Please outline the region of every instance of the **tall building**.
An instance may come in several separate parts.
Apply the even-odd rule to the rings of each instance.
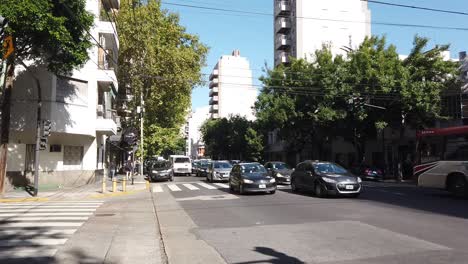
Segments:
[[[117,12],[120,6],[120,0],[87,0],[86,9],[94,15],[95,19],[90,33],[100,44],[95,43],[89,50],[89,61],[70,75],[55,75],[40,67],[32,68],[42,87],[42,119],[51,121],[51,131],[46,148],[40,152],[39,161],[39,171],[40,187],[45,185],[49,188],[61,186],[74,186],[91,182],[103,175],[104,169],[109,161],[108,144],[109,137],[117,134],[120,124],[120,120],[115,110],[118,87],[116,72],[119,42],[114,23],[112,12]],[[37,90],[36,83],[29,72],[18,66],[12,96],[10,136],[9,150],[7,164],[7,190],[17,184],[27,184],[31,182],[35,163],[34,156],[36,128],[37,104]]]
[[[191,117],[189,121],[189,134],[191,149],[191,157],[194,159],[204,156],[204,150],[205,146],[203,141],[201,135],[200,129],[204,122],[212,116],[209,112],[210,106],[204,106],[199,108],[198,108],[193,112]]]
[[[333,54],[345,54],[343,47],[355,48],[362,42],[365,37],[371,35],[371,14],[366,1],[356,0],[275,0],[274,11],[274,43],[275,53],[274,58],[275,66],[284,63],[289,63],[289,57],[302,58],[310,58],[317,49],[321,49],[324,44],[330,45]]]
[[[210,75],[210,108],[211,118],[226,118],[232,115],[238,115],[243,116],[250,120],[254,119],[253,107],[257,97],[257,91],[253,85],[253,77],[249,61],[245,58],[240,56],[240,52],[236,50],[229,56],[225,55],[221,57]]]

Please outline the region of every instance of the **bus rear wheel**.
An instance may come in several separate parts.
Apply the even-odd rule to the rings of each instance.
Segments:
[[[458,174],[454,175],[449,176],[447,187],[449,192],[451,192],[454,196],[459,197],[464,197],[468,195],[468,185],[464,175]]]

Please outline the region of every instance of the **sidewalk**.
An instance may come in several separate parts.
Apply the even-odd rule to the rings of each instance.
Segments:
[[[56,254],[53,263],[102,263],[123,264],[130,263],[147,264],[151,263],[158,264],[166,262],[160,234],[158,219],[155,212],[154,204],[149,191],[145,191],[123,198],[117,198],[109,200],[100,207],[92,218],[78,230]]]
[[[114,194],[112,191],[112,182],[110,178],[106,178],[106,192],[102,194],[102,182],[98,182],[77,187],[71,187],[54,190],[50,190],[43,192],[39,189],[38,196],[34,197],[27,191],[19,191],[6,192],[3,198],[0,198],[0,202],[29,201],[65,200],[72,199],[106,198],[108,196],[126,194],[122,192],[122,180],[125,175],[116,175],[117,183],[117,190]],[[145,189],[146,185],[144,176],[136,175],[134,177],[134,183],[132,186],[131,181],[127,181],[126,188],[127,193],[131,193],[136,191]]]

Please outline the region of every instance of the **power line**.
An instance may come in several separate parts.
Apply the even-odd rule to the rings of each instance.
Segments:
[[[386,26],[399,27],[406,27],[421,28],[430,29],[449,30],[464,31],[468,31],[468,28],[439,26],[418,24],[411,24],[399,23],[385,22],[371,21],[373,22],[365,21],[357,21],[336,19],[332,19],[313,17],[308,17],[296,16],[290,15],[292,16],[278,16],[281,17],[287,17],[285,18],[293,17],[301,19],[306,19],[322,21],[340,22],[351,23],[355,23],[370,24]],[[247,14],[259,16],[267,16],[274,17],[274,14],[270,13],[266,13],[260,12],[250,11],[231,9],[210,7],[195,5],[173,3],[162,1],[161,3],[168,5],[175,6],[191,8],[196,9],[209,10],[234,13],[243,14]]]
[[[398,7],[414,9],[428,11],[435,12],[452,14],[468,16],[468,13],[466,12],[455,11],[449,10],[438,9],[425,7],[408,5],[392,3],[382,1],[368,0],[361,0],[362,2],[366,2],[383,5]]]

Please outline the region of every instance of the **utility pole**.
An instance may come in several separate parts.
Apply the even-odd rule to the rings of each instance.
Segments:
[[[141,152],[140,159],[140,167],[139,169],[140,175],[143,175],[143,171],[144,153],[144,115],[145,109],[144,105],[143,92],[141,92],[140,95],[140,139],[140,154]]]

